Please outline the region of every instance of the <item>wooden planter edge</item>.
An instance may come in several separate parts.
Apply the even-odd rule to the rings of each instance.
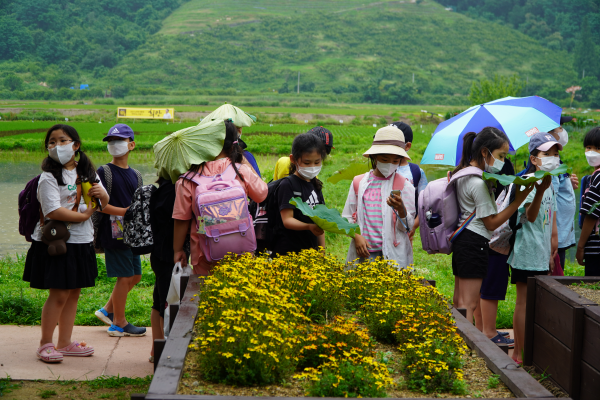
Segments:
[[[203,277],[192,274],[187,285],[176,317],[169,336],[159,357],[155,373],[147,394],[131,394],[131,400],[255,400],[255,397],[231,396],[185,395],[177,394],[178,385],[182,374],[188,347],[191,341],[193,328],[198,310],[198,299],[197,295],[203,282]],[[492,371],[500,376],[500,378],[519,399],[534,398],[540,400],[548,400],[556,398],[525,371],[517,366],[508,355],[466,320],[459,311],[453,308],[453,312],[459,332],[469,346],[481,356]],[[263,400],[298,400],[298,398],[274,397],[264,397]],[[405,400],[434,400],[432,398],[402,399]],[[500,400],[498,399],[482,399],[486,400]]]

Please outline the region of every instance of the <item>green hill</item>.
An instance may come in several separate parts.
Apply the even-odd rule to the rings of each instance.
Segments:
[[[486,76],[518,74],[528,85],[522,94],[537,94],[559,102],[567,99],[563,89],[577,82],[568,52],[543,47],[538,41],[509,27],[449,11],[434,1],[382,1],[370,3],[356,0],[292,1],[189,0],[163,19],[161,28],[156,34],[149,34],[156,23],[150,22],[136,48],[120,52],[117,65],[90,67],[87,54],[76,64],[78,57],[68,52],[68,74],[75,84],[81,82],[103,90],[110,87],[119,95],[175,94],[180,95],[224,94],[259,95],[296,92],[298,76],[300,72],[300,92],[309,96],[327,97],[334,101],[403,104],[464,104],[472,82]],[[45,90],[38,85],[39,80],[60,81],[65,62],[39,61],[39,47],[34,54],[22,54],[0,64],[0,69],[4,75],[14,72],[26,81],[19,94],[5,90],[0,92],[0,98],[38,95]],[[163,10],[152,13],[153,17],[168,13],[170,9],[163,0],[153,0],[154,6]],[[123,1],[131,10],[130,17],[135,25],[140,10]],[[39,36],[48,33],[39,27]],[[100,0],[105,6],[110,0]],[[14,15],[6,13],[5,20]],[[21,22],[23,29],[30,29]]]

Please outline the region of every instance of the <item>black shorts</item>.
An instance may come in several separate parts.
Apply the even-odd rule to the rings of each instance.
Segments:
[[[166,300],[170,286],[173,269],[174,264],[172,260],[167,262],[163,261],[152,254],[150,258],[151,263],[151,267],[156,277],[154,286],[153,297],[153,303],[152,308],[160,312],[160,316],[164,318],[164,312],[167,304]]]
[[[479,278],[483,279],[487,276],[488,266],[489,240],[483,236],[466,229],[458,235],[452,245],[453,252],[452,257],[452,268],[454,276],[462,278]]]
[[[509,256],[498,253],[490,250],[488,265],[488,273],[485,279],[483,280],[480,292],[481,299],[492,300],[505,300],[508,286],[509,276],[509,268],[507,261]]]
[[[511,284],[515,284],[518,282],[526,284],[529,277],[533,277],[537,275],[548,275],[549,269],[544,271],[526,270],[519,269],[511,267]]]

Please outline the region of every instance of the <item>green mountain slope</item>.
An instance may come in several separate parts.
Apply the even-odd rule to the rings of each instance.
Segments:
[[[548,49],[532,38],[506,26],[447,11],[442,5],[429,0],[417,1],[311,0],[189,0],[169,14],[172,3],[161,0],[152,0],[154,12],[146,19],[144,2],[119,0],[75,0],[84,10],[93,9],[92,16],[81,12],[74,27],[64,28],[69,41],[61,37],[65,56],[45,59],[40,56],[45,50],[38,46],[12,56],[0,64],[0,79],[10,74],[16,74],[26,82],[21,87],[14,85],[0,92],[0,98],[47,98],[72,95],[66,88],[59,94],[39,86],[39,81],[47,81],[52,88],[88,82],[96,91],[112,88],[115,94],[207,94],[214,93],[238,94],[294,93],[300,72],[300,93],[313,93],[340,101],[410,104],[427,103],[464,104],[472,81],[497,74],[508,75],[516,74],[529,83],[522,94],[537,94],[558,101],[567,96],[563,89],[577,82],[568,52]],[[4,21],[22,18],[17,28],[38,38],[60,37],[47,28],[39,28],[39,22],[27,22],[10,8],[0,8],[0,18]],[[99,23],[85,25],[94,18],[120,25],[104,27],[111,35],[103,37]],[[120,37],[130,37],[138,31],[138,42],[119,44]],[[114,50],[113,64],[103,64],[103,54]],[[164,17],[160,30],[156,34],[156,18]],[[119,7],[110,7],[113,2],[128,11],[123,17]],[[40,3],[64,3],[58,0],[41,0]],[[148,24],[145,29],[137,29],[138,24]]]

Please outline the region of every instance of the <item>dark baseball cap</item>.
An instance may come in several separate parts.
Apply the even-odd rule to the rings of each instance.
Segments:
[[[308,131],[308,133],[311,133],[317,136],[322,140],[326,147],[335,148],[333,145],[333,136],[331,132],[327,129],[321,126],[317,126]]]
[[[569,116],[565,115],[560,117],[560,125],[564,125],[563,124],[571,121],[575,118],[573,116]]]
[[[132,141],[134,141],[134,133],[132,129],[128,125],[124,124],[117,124],[110,128],[107,135],[103,140],[107,142],[110,137],[119,138],[123,139],[128,138]]]
[[[563,149],[562,145],[556,141],[555,137],[551,134],[546,132],[539,132],[531,136],[528,148],[530,154],[534,150],[546,151],[555,145],[558,145],[558,149],[561,150]]]
[[[403,132],[405,139],[405,143],[412,143],[413,139],[413,133],[412,129],[409,125],[404,122],[400,121],[396,121],[398,122],[392,122],[391,124],[399,129]]]

